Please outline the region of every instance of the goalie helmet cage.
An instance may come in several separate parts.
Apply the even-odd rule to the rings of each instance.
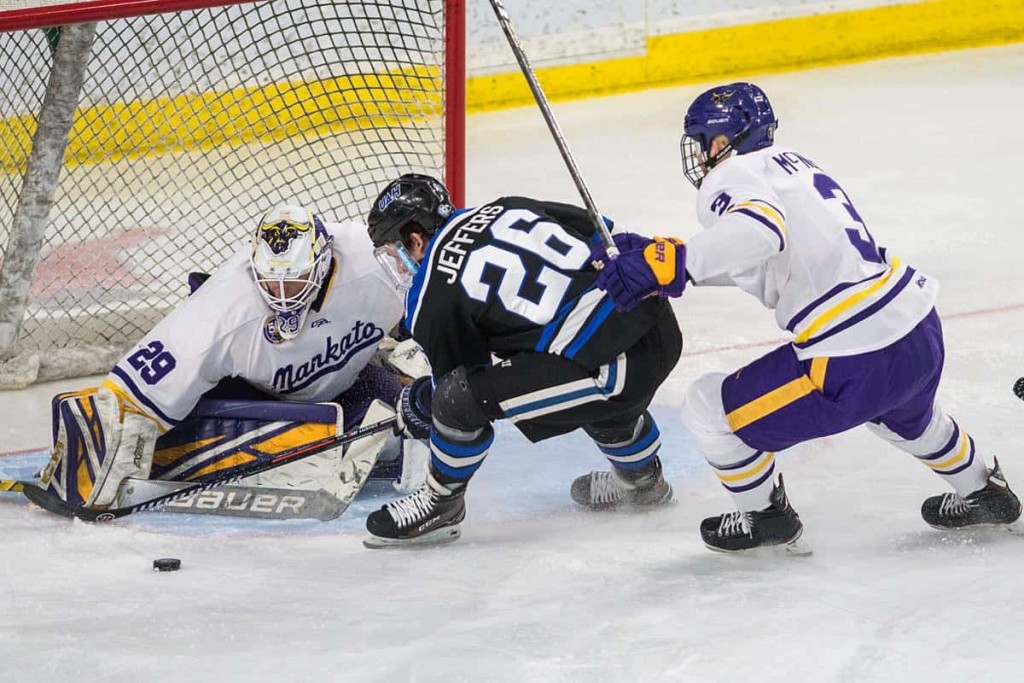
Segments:
[[[245,244],[261,213],[282,200],[306,204],[329,220],[363,217],[380,188],[401,172],[421,172],[443,177],[461,206],[464,192],[465,0],[278,0],[258,2],[200,0],[27,0],[14,9],[0,1],[0,177],[0,388],[15,388],[37,381],[108,372],[123,352],[186,296],[189,271],[209,272]]]

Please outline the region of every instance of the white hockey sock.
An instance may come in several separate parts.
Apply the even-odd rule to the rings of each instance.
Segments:
[[[708,461],[714,474],[733,499],[737,509],[744,512],[762,510],[771,505],[770,496],[774,485],[775,457],[774,452],[755,451],[751,448],[745,446],[735,452],[726,461],[722,461],[720,456],[717,462]]]
[[[920,436],[911,440],[904,439],[884,426],[869,423],[868,427],[872,432],[906,452],[911,454],[952,486],[958,494],[964,497],[984,487],[988,479],[988,468],[984,460],[975,450],[974,439],[936,405],[930,423]]]
[[[716,476],[732,497],[739,510],[744,511],[762,510],[770,505],[770,495],[773,487],[775,466],[775,453],[759,451],[743,443],[732,431],[727,422],[721,399],[721,384],[726,375],[719,373],[712,373],[701,377],[692,385],[684,400],[681,413],[682,422],[694,439]]]

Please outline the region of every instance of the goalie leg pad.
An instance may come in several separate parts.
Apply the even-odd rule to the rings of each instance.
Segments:
[[[157,425],[153,420],[126,408],[113,392],[104,388],[91,388],[80,391],[56,395],[52,401],[53,435],[51,460],[44,469],[40,482],[46,489],[72,505],[88,507],[107,507],[115,500],[121,482],[127,478],[145,478],[149,476],[157,433]]]
[[[213,400],[203,399],[191,417],[160,438],[154,460],[153,478],[172,481],[205,481],[213,476],[221,476],[234,468],[260,458],[270,458],[286,450],[338,435],[343,431],[354,427],[345,411],[334,403],[315,404],[283,401],[265,401]],[[390,460],[380,466],[392,481],[401,474],[404,463],[400,460],[400,443],[388,431],[355,442],[346,449],[340,446],[240,480],[236,486],[311,491],[325,491],[333,496],[347,489],[342,479],[345,469],[343,457],[357,447],[360,459],[368,457],[366,450],[373,444],[370,450],[374,463],[379,458]],[[367,425],[394,415],[392,408],[376,400],[366,412],[361,424]]]
[[[229,399],[204,399],[197,407],[192,416],[161,437],[154,458],[153,479],[203,482],[256,460],[271,458],[284,451],[340,434],[344,420],[342,408],[332,403],[319,404],[277,401],[248,401]],[[307,488],[313,490],[321,488],[319,482],[330,478],[331,472],[319,472],[341,459],[341,447],[242,480],[249,485],[261,485],[279,488]]]

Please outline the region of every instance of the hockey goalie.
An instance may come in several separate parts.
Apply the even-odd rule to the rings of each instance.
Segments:
[[[210,275],[192,274],[190,296],[152,329],[114,367],[99,387],[57,395],[53,400],[52,456],[41,476],[42,485],[71,505],[97,508],[132,504],[183,482],[222,480],[234,468],[392,416],[403,383],[430,372],[424,356],[412,340],[399,342],[388,335],[403,315],[402,293],[378,269],[365,226],[357,222],[327,223],[307,208],[285,204],[264,213],[248,243]],[[406,442],[388,431],[272,469],[228,487],[218,487],[174,504],[177,509],[268,517],[314,516],[325,520],[341,512],[358,490],[345,472],[346,459],[356,455],[371,468],[369,478],[392,481],[401,491],[419,485],[427,455],[415,442]]]

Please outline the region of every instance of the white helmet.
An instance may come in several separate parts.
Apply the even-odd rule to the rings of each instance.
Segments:
[[[284,339],[294,338],[300,332],[310,305],[318,294],[331,266],[330,236],[320,218],[307,209],[297,205],[283,204],[272,209],[262,217],[253,235],[250,261],[253,274],[260,293],[268,304],[276,313],[278,334]]]

